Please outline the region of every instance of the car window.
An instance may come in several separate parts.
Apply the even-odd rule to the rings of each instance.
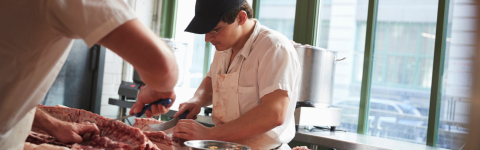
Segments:
[[[372,103],[371,101],[370,105],[370,109],[385,110],[382,108],[382,104],[376,103]]]
[[[401,104],[399,105],[398,105],[402,111],[406,114],[416,115],[415,110],[416,108],[412,106],[408,105]]]
[[[397,113],[399,112],[395,109],[396,108],[390,105],[378,103],[372,102],[370,104],[370,109],[374,109],[378,110],[389,111]]]
[[[359,106],[359,102],[351,101],[344,101],[346,102],[342,102],[338,103],[338,105],[351,106]]]
[[[390,111],[395,112],[399,112],[394,108],[396,107],[390,106],[392,105],[387,105],[387,110]]]

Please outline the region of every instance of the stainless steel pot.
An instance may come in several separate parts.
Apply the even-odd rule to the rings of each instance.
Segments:
[[[251,150],[251,148],[247,146],[235,143],[229,142],[218,141],[210,140],[191,140],[193,141],[188,141],[184,142],[185,145],[189,147],[190,150]]]
[[[336,62],[343,60],[346,58],[338,59],[336,55],[337,51],[329,50],[317,47],[307,45],[293,44],[298,54],[300,62],[302,67],[302,71],[299,95],[299,102],[308,102],[312,103],[316,107],[329,107],[332,103],[333,89],[335,69]]]

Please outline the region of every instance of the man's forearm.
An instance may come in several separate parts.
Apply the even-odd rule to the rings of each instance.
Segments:
[[[102,39],[98,43],[110,49],[134,66],[134,67],[138,72],[141,77],[143,82],[158,92],[172,92],[178,78],[178,70],[174,56],[169,47],[157,36],[137,19],[134,19],[125,23],[114,30]]]
[[[286,91],[277,90],[273,92],[262,97],[262,103],[252,109],[238,118],[234,120],[223,125],[220,125],[212,128],[213,140],[230,141],[236,141],[248,139],[253,137],[264,133],[284,123],[288,106],[290,100]]]
[[[49,134],[51,129],[55,129],[55,126],[59,124],[60,122],[61,121],[51,116],[47,113],[45,112],[41,109],[37,107],[36,110],[34,120],[31,128],[38,129],[48,132]]]
[[[210,77],[205,77],[195,93],[193,99],[192,97],[191,101],[196,103],[200,105],[202,107],[208,106],[212,104],[213,91],[212,86],[212,81]]]

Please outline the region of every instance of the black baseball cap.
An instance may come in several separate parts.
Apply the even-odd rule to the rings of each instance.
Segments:
[[[243,4],[246,0],[196,0],[195,9],[195,16],[184,31],[199,34],[205,34],[209,32],[214,29],[216,25],[220,22],[224,15],[224,14],[237,8]]]

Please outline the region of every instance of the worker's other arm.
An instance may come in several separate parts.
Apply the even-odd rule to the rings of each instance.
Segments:
[[[212,85],[212,81],[211,77],[206,76],[208,77],[205,77],[200,85],[197,89],[193,97],[187,102],[180,104],[179,109],[179,111],[173,117],[177,117],[182,114],[185,110],[189,110],[190,111],[189,115],[187,115],[186,119],[196,119],[193,117],[199,113],[200,113],[201,107],[205,107],[210,105],[212,104],[213,90]]]
[[[187,119],[183,120],[180,120],[175,130],[174,137],[183,138],[189,140],[195,140],[206,139],[210,140],[233,141],[245,140],[264,133],[284,123],[288,106],[290,100],[287,91],[281,90],[277,90],[266,95],[261,98],[261,103],[238,118],[225,124],[210,128],[200,125],[196,121]]]
[[[40,108],[37,107],[36,110],[33,124],[32,125],[32,129],[42,130],[53,136],[60,141],[64,143],[78,143],[82,142],[82,135],[86,133],[90,133],[99,134],[100,132],[98,128],[95,124],[87,122],[79,123],[74,123],[62,121],[55,118],[51,116]]]
[[[260,99],[261,103],[238,118],[232,121],[220,126],[212,128],[213,129],[212,133],[214,139],[220,139],[228,141],[236,141],[248,139],[253,137],[264,133],[274,128],[283,124],[285,120],[289,102],[290,100],[287,91],[281,90],[275,90],[274,92],[267,94]],[[235,135],[237,136],[230,136]]]
[[[143,82],[158,92],[172,92],[178,77],[178,71],[174,56],[170,49],[161,39],[145,26],[136,18],[125,23],[114,30],[98,42],[100,44],[108,48],[130,63],[138,72]]]

